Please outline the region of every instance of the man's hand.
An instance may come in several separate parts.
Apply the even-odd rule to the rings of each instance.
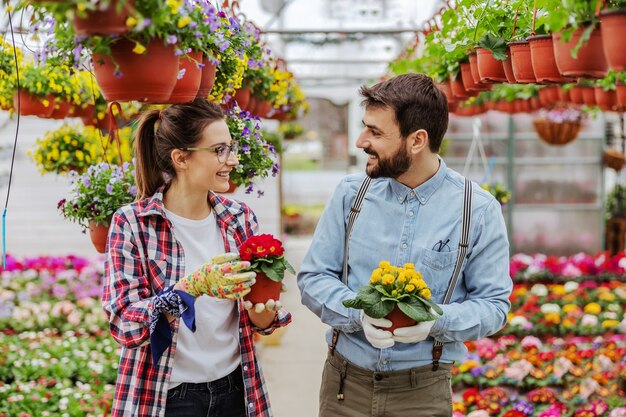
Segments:
[[[240,261],[237,253],[227,253],[213,257],[211,261],[202,265],[198,270],[180,279],[175,288],[186,292],[195,297],[205,294],[213,297],[231,300],[236,300],[241,298],[250,292],[250,288],[255,282],[256,273],[251,271],[247,272],[237,272],[250,267],[250,263],[246,261]]]
[[[371,317],[367,315],[361,310],[361,320],[364,333],[367,340],[374,347],[380,349],[389,348],[394,345],[393,335],[390,331],[381,329],[379,327],[387,328],[392,325],[391,321],[383,318],[377,319]]]
[[[436,320],[432,320],[419,323],[413,326],[405,327],[398,328],[394,330],[393,335],[393,341],[400,343],[417,343],[425,340],[428,336]]]

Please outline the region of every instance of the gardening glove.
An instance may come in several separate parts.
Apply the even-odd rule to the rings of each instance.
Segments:
[[[389,348],[393,346],[395,342],[392,334],[390,331],[381,329],[380,327],[386,328],[392,325],[391,321],[383,318],[379,319],[373,318],[365,314],[363,310],[361,310],[361,320],[364,333],[367,340],[374,347],[380,349]]]
[[[269,311],[278,312],[282,307],[282,303],[278,300],[274,300],[270,299],[263,303],[258,303],[254,304],[250,301],[243,301],[243,307],[247,310],[252,310],[257,313],[261,313],[264,311]]]
[[[396,328],[393,333],[393,340],[399,343],[417,343],[423,341],[428,337],[433,326],[437,319],[429,321],[424,321],[412,326]],[[436,316],[440,315],[431,308],[430,313]]]
[[[205,294],[213,297],[231,300],[236,300],[241,298],[250,292],[250,288],[255,282],[256,273],[252,271],[236,273],[238,271],[246,269],[250,267],[250,263],[246,261],[240,261],[238,253],[228,253],[214,256],[211,261],[202,265],[199,269],[187,275],[179,280],[180,289],[195,297]]]

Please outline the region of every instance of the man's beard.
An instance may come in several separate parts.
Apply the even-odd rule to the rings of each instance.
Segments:
[[[401,146],[399,150],[390,158],[385,158],[383,159],[379,157],[378,153],[370,149],[364,149],[365,153],[377,157],[376,166],[366,166],[366,173],[372,178],[376,178],[385,177],[397,179],[401,175],[407,172],[411,164],[411,159],[405,147]]]

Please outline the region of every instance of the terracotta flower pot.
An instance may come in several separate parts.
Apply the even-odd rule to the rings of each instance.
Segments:
[[[553,40],[551,35],[538,35],[527,38],[530,46],[531,54],[531,61],[535,77],[538,83],[565,83],[571,81],[571,80],[561,76],[555,60],[553,44]]]
[[[131,14],[134,2],[133,0],[127,0],[125,5],[118,11],[118,0],[113,0],[106,9],[102,10],[92,11],[87,12],[84,18],[79,17],[75,11],[74,20],[74,27],[77,34],[82,36],[105,35],[122,34],[128,32],[129,29],[126,24],[126,20]]]
[[[601,22],[600,26],[601,30],[603,50],[608,64],[610,68],[616,71],[621,71],[626,70],[626,51],[621,42],[626,38],[626,10],[622,9],[619,10],[603,11],[600,18]]]
[[[566,103],[570,103],[571,101],[570,91],[566,91],[562,88],[558,88],[558,100],[561,102]]]
[[[471,72],[471,66],[469,62],[460,64],[461,72],[461,76],[465,89],[470,92],[477,92],[484,91],[488,90],[488,87],[479,84],[475,82]]]
[[[539,90],[538,94],[540,103],[544,107],[551,107],[559,101],[559,93],[560,88],[556,86],[548,86]]]
[[[583,104],[585,104],[589,106],[593,106],[596,105],[595,95],[595,91],[594,87],[583,87],[582,92],[583,100]]]
[[[392,323],[391,327],[383,329],[392,332],[398,328],[411,326],[416,324],[418,322],[407,316],[404,312],[401,311],[397,305],[395,305],[394,308],[385,318],[391,321]]]
[[[478,72],[480,81],[491,83],[499,83],[506,82],[507,78],[504,70],[503,61],[496,60],[490,50],[476,47]]]
[[[584,103],[583,96],[583,87],[579,86],[574,86],[570,91],[570,98],[572,103],[575,104],[582,104]]]
[[[37,96],[29,93],[23,90],[21,90],[19,94],[20,104],[20,115],[33,115],[44,118],[49,118],[54,109],[54,103],[55,99],[53,95],[51,94],[46,97]],[[18,94],[15,92],[13,99],[14,105],[17,110],[18,103]]]
[[[98,253],[105,253],[106,245],[107,238],[108,234],[109,225],[103,225],[90,222],[89,227],[89,234],[93,244],[96,249]]]
[[[169,98],[166,102],[167,104],[184,103],[193,101],[196,97],[202,80],[202,69],[197,65],[203,61],[202,52],[190,52],[189,54],[181,56],[179,59],[179,73],[177,81],[173,90]]]
[[[529,42],[525,41],[509,42],[509,46],[511,53],[513,72],[517,83],[535,83],[536,81],[532,64],[530,48]]]
[[[515,84],[516,80],[514,74],[512,65],[512,61],[510,52],[510,48],[507,47],[506,54],[507,52],[507,60],[503,62],[503,67],[507,81],[510,84]]]
[[[452,92],[449,81],[444,81],[446,82],[438,83],[436,84],[437,88],[443,92],[449,104],[451,101],[455,101],[455,99]]]
[[[265,303],[268,299],[279,300],[282,286],[282,283],[274,281],[269,278],[262,272],[257,272],[255,284],[251,287],[251,291],[244,297],[244,300],[249,301],[255,304],[258,303]]]
[[[49,118],[59,120],[64,119],[68,116],[70,112],[71,106],[70,102],[64,101],[55,100],[54,108]]]
[[[562,76],[567,77],[596,78],[602,78],[606,76],[608,72],[608,65],[603,51],[601,31],[596,27],[592,32],[590,38],[580,49],[576,58],[572,58],[571,51],[577,44],[585,28],[582,27],[575,30],[571,38],[568,42],[562,41],[562,33],[553,33],[555,58],[557,66]]]
[[[514,109],[515,109],[515,113],[526,113],[532,111],[531,104],[530,100],[526,100],[518,99],[513,101]]]
[[[453,96],[458,100],[464,100],[469,99],[470,95],[465,88],[460,74],[455,75],[450,73],[450,85]]]
[[[248,110],[248,108],[250,101],[250,87],[251,86],[247,85],[246,86],[237,90],[234,96],[234,98],[237,103],[242,110]]]
[[[108,102],[116,101],[167,102],[177,82],[179,63],[172,45],[165,46],[161,40],[155,39],[146,46],[146,52],[140,55],[133,52],[136,43],[121,38],[111,46],[111,56],[95,54],[93,56],[95,75],[104,97]],[[120,73],[116,73],[116,62],[119,66]]]
[[[604,111],[613,111],[617,105],[617,94],[615,90],[605,90],[601,87],[595,87],[594,90],[595,101],[598,106]]]
[[[217,65],[214,63],[205,56],[203,56],[202,64],[204,65],[201,70],[202,74],[201,79],[196,98],[207,99],[214,85]]]
[[[616,92],[617,104],[620,109],[626,109],[626,86],[624,85],[619,85],[619,83],[616,87]]]
[[[619,150],[614,148],[610,148],[603,151],[603,160],[606,165],[616,171],[620,171],[626,163],[626,156]]]

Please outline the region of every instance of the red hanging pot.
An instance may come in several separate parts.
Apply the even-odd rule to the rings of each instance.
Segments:
[[[165,46],[162,40],[156,39],[150,42],[146,47],[146,52],[140,55],[133,52],[135,43],[125,39],[120,39],[111,46],[111,56],[107,56],[93,53],[95,76],[104,97],[108,102],[117,101],[166,102],[169,98],[177,82],[179,61],[175,54],[174,47],[170,45]],[[120,74],[116,74],[116,62],[119,66]]]
[[[530,49],[530,44],[526,41],[509,42],[509,47],[511,52],[511,56],[513,72],[517,83],[535,83],[536,81],[532,65]]]
[[[602,11],[600,18],[601,22],[600,26],[601,30],[603,51],[610,68],[616,71],[622,71],[626,70],[626,51],[622,43],[626,37],[626,10],[620,9],[618,10]]]
[[[207,99],[214,85],[217,65],[205,56],[203,56],[202,62],[204,66],[202,68],[202,73],[200,85],[197,94],[197,98]]]
[[[460,74],[455,75],[451,73],[450,76],[450,85],[453,96],[458,100],[464,100],[469,99],[470,95],[465,88],[461,78]]]
[[[491,51],[483,48],[478,47],[476,48],[477,58],[477,64],[480,81],[492,83],[499,83],[506,82],[507,78],[504,69],[503,62],[495,59]]]
[[[570,91],[566,91],[562,88],[558,88],[558,98],[560,102],[566,103],[570,103],[571,101]]]
[[[538,83],[565,83],[573,80],[561,76],[555,60],[553,44],[553,40],[551,35],[536,35],[527,38],[530,46],[532,67],[534,72],[535,77]]]
[[[570,90],[570,98],[572,103],[575,104],[582,104],[584,103],[583,94],[583,87],[576,85]]]
[[[598,106],[604,111],[613,111],[617,105],[617,94],[615,90],[605,90],[601,87],[595,87],[594,90],[595,101]]]
[[[461,77],[466,90],[470,92],[475,92],[477,93],[481,91],[485,91],[489,89],[488,87],[478,84],[475,82],[471,72],[471,66],[469,62],[460,64],[461,72]]]
[[[74,27],[77,34],[82,36],[105,35],[122,34],[128,32],[128,28],[126,24],[126,20],[131,14],[131,10],[135,0],[126,0],[126,4],[120,8],[118,13],[118,0],[112,0],[108,7],[102,10],[88,11],[85,17],[80,17],[74,11]]]
[[[595,92],[595,91],[594,87],[583,87],[582,92],[583,100],[583,104],[590,106],[592,106],[596,105]]]
[[[234,98],[238,105],[242,110],[247,110],[251,100],[250,99],[250,87],[251,86],[247,85],[246,86],[237,90],[234,96]]]
[[[71,106],[70,102],[64,101],[55,100],[54,108],[49,118],[52,119],[58,119],[56,120],[64,119],[68,116],[70,112]]]
[[[107,238],[108,234],[109,225],[105,225],[97,224],[94,222],[89,222],[89,234],[93,244],[96,249],[98,253],[105,253],[106,245]]]
[[[251,287],[251,291],[244,297],[244,300],[250,301],[254,304],[261,303],[265,303],[270,299],[275,300],[273,301],[279,300],[282,284],[283,283],[274,281],[267,277],[267,275],[261,272],[257,272],[255,284]]]
[[[556,86],[548,86],[539,90],[538,94],[540,103],[544,107],[551,107],[559,101],[559,93],[560,88]]]
[[[579,49],[577,58],[573,58],[570,51],[576,46],[585,28],[581,27],[574,30],[571,39],[566,42],[562,40],[562,33],[557,33],[553,34],[554,42],[554,49],[556,64],[562,76],[567,77],[594,78],[604,78],[608,73],[608,65],[603,51],[602,40],[602,34],[599,28],[595,28],[591,33],[590,39]]]
[[[503,67],[507,81],[509,84],[513,84],[517,83],[516,79],[515,78],[512,65],[512,61],[511,57],[510,48],[507,47],[506,54],[507,52],[507,57],[506,61],[503,62]]]
[[[198,63],[202,63],[202,52],[190,52],[189,54],[181,56],[179,59],[179,77],[166,104],[185,103],[193,101],[196,97],[202,80],[202,68],[198,66]]]
[[[619,83],[616,87],[616,94],[617,104],[620,110],[622,110],[626,109],[626,86],[624,85],[619,85]]]
[[[20,106],[20,115],[33,115],[44,118],[49,118],[54,109],[54,105],[55,97],[51,94],[46,97],[37,96],[22,90],[19,92]],[[13,99],[14,106],[17,110],[18,100],[18,94],[15,92]]]

